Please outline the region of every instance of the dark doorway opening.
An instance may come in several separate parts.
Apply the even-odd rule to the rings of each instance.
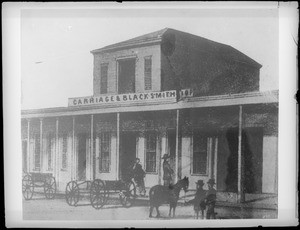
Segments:
[[[87,142],[87,134],[83,133],[84,134],[78,134],[78,157],[77,161],[78,171],[77,176],[79,181],[83,181],[86,180],[86,160]]]
[[[119,60],[118,63],[118,92],[119,94],[130,93],[134,93],[135,91],[135,67],[136,59],[134,58],[132,58],[130,59]]]
[[[245,183],[244,185],[246,193],[262,193],[262,156],[263,136],[263,132],[262,128],[248,128],[244,130],[242,140],[243,140],[244,162],[244,173]]]
[[[124,132],[121,134],[120,143],[120,147],[121,145],[120,152],[120,178],[125,180],[128,179],[130,167],[132,166],[135,160],[136,156],[136,137],[137,137],[135,132]]]
[[[171,168],[172,168],[173,172],[176,172],[176,134],[175,130],[169,130],[168,133],[168,149],[170,157],[170,160],[169,160]],[[172,178],[172,182],[174,185],[174,175]]]
[[[244,166],[244,193],[262,193],[262,157],[263,135],[263,130],[260,128],[247,128],[242,131],[242,147]],[[226,133],[226,137],[228,144],[230,154],[227,161],[227,176],[225,180],[227,192],[237,192],[238,174],[238,129],[229,129]]]
[[[24,172],[27,172],[27,142],[28,141],[24,140],[22,142],[22,149],[23,159],[22,164],[23,162],[22,167],[22,168]]]

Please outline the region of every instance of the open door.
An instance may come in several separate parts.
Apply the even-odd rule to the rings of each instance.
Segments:
[[[82,134],[78,134],[78,146],[77,151],[78,149],[77,155],[78,153],[77,162],[77,179],[80,181],[85,181],[86,179],[86,163],[87,145],[87,134],[83,133]]]
[[[137,136],[135,132],[124,132],[121,134],[121,138],[120,143],[121,143],[120,154],[120,178],[123,179],[127,179],[128,173],[130,169],[134,162],[136,157],[136,142]]]

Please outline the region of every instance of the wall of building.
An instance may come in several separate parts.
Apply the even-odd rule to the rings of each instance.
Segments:
[[[123,58],[136,58],[135,78],[135,82],[136,92],[159,91],[161,90],[161,83],[160,79],[161,67],[160,61],[161,63],[160,46],[158,45],[153,45],[149,46],[141,47],[127,49],[104,53],[98,53],[94,54],[94,68],[93,72],[94,80],[93,85],[94,91],[94,95],[100,95],[100,65],[104,63],[108,63],[108,94],[117,94],[117,75],[118,77],[117,63],[118,59]],[[148,56],[152,56],[152,90],[145,90],[144,75],[144,58]]]
[[[176,89],[176,81],[180,89],[192,88],[194,92],[194,96],[211,95],[217,95],[248,92],[259,90],[259,69],[250,65],[234,61],[231,59],[226,59],[217,46],[211,41],[204,39],[199,39],[198,37],[178,32],[174,32],[175,36],[174,50],[173,54],[169,56],[170,64],[167,58],[162,52],[161,60],[162,70],[161,74],[162,78],[162,89],[167,90]]]

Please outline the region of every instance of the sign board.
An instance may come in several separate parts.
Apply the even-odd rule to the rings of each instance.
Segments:
[[[130,104],[139,104],[160,102],[164,103],[171,102],[175,102],[176,100],[176,92],[177,91],[173,90],[171,91],[155,92],[135,93],[125,94],[105,95],[93,96],[73,98],[69,98],[68,101],[68,106],[71,107],[75,107],[97,105],[107,105]]]

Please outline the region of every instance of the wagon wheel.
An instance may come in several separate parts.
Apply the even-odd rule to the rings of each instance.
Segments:
[[[70,181],[67,185],[65,194],[66,202],[71,206],[76,206],[79,200],[80,193],[78,185],[76,181]]]
[[[136,198],[136,188],[135,184],[131,181],[125,184],[125,190],[121,190],[119,195],[120,201],[123,206],[127,208],[131,207],[134,202]]]
[[[56,181],[54,177],[50,177],[45,180],[44,187],[44,193],[46,198],[49,199],[54,199],[56,192]]]
[[[34,184],[32,180],[32,177],[28,174],[24,176],[22,180],[22,192],[25,199],[25,200],[29,200],[33,198],[32,197],[34,192]]]
[[[92,182],[92,183],[90,191],[90,200],[92,207],[96,208],[94,209],[99,209],[105,205],[107,201],[108,196],[106,195],[109,193],[107,193],[105,185],[103,181],[99,179],[97,179]]]

